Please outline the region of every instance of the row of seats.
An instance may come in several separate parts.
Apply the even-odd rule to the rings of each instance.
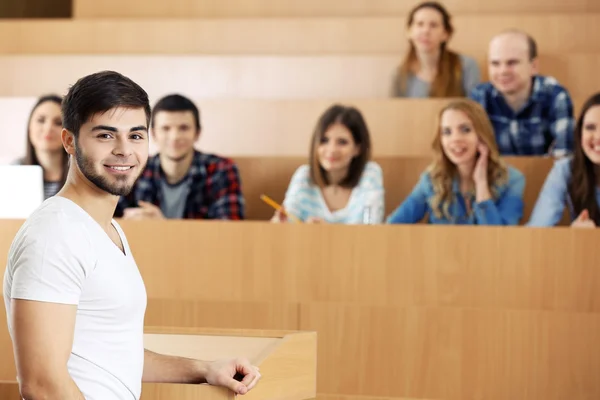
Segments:
[[[217,19],[137,19],[133,20],[113,19],[59,21],[9,21],[0,23],[0,53],[9,54],[50,53],[55,54],[202,54],[242,55],[275,54],[283,55],[350,54],[403,54],[407,49],[406,16],[369,18],[337,18]],[[536,39],[541,53],[551,55],[592,52],[598,51],[598,44],[588,38],[599,36],[598,13],[583,13],[571,14],[554,13],[550,14],[500,15],[469,15],[452,18],[456,29],[448,45],[462,53],[479,58],[486,53],[489,40],[499,32],[508,28],[523,29]]]
[[[0,56],[0,96],[36,96],[48,92],[66,93],[67,88],[79,78],[92,72],[107,69],[116,70],[134,79],[155,99],[174,92],[179,92],[195,99],[210,98],[297,99],[302,98],[321,99],[342,98],[351,101],[358,98],[390,98],[392,90],[393,78],[401,61],[401,55],[331,55],[309,56],[283,56],[153,55],[53,55],[31,54],[23,55]],[[600,87],[600,52],[544,56],[540,56],[541,74],[554,76],[568,90],[572,98],[586,99]],[[481,64],[482,74],[486,69]]]
[[[73,0],[74,18],[105,18],[109,17],[124,18],[197,18],[294,17],[336,17],[393,16],[406,15],[414,5],[413,1],[401,0],[305,0],[300,1],[286,0],[179,0],[162,1],[130,0],[125,1],[117,0]],[[569,1],[559,0],[491,0],[485,1],[445,0],[445,5],[455,14],[486,14],[509,13],[514,14],[559,12],[563,13],[584,12],[600,12],[600,3],[592,0],[573,0]]]

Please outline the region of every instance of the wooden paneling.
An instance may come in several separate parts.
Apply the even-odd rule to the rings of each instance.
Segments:
[[[436,117],[440,109],[448,100],[423,99],[332,99],[328,100],[292,99],[275,100],[261,99],[194,99],[200,110],[203,131],[197,144],[197,149],[233,157],[294,157],[307,158],[311,134],[320,115],[334,102],[353,105],[363,112],[371,133],[375,157],[430,155],[430,142],[434,134]],[[36,98],[2,97],[0,101],[0,162],[8,163],[24,155],[27,118]],[[574,98],[576,115],[585,99]],[[153,155],[158,150],[151,139],[150,151]]]
[[[0,22],[0,53],[9,54],[203,54],[238,55],[271,54],[284,55],[345,54],[402,54],[407,48],[405,19],[397,17],[361,18],[315,18],[241,19],[172,19],[124,20],[120,19],[53,21],[12,21]],[[525,29],[537,40],[541,53],[558,54],[569,52],[595,52],[600,50],[600,45],[590,38],[600,36],[600,28],[597,23],[600,13],[558,14],[490,15],[459,16],[455,18],[456,33],[451,42],[452,47],[469,55],[478,56],[485,54],[490,38],[508,27]]]
[[[160,0],[128,0],[124,2],[117,0],[75,0],[74,11],[75,18],[99,18],[114,17],[137,18],[188,18],[192,17],[211,18],[246,17],[349,17],[378,16],[405,16],[417,2],[410,0],[305,0],[301,1],[285,0],[173,0],[168,2]],[[576,12],[600,12],[600,3],[593,0],[576,0],[568,2],[560,0],[531,0],[527,1],[515,0],[448,0],[443,3],[453,15],[464,14],[510,13],[515,14],[519,13]]]
[[[0,19],[8,18],[15,19],[44,18],[42,19],[53,18],[71,18],[73,14],[73,0],[2,0],[0,3]]]
[[[154,99],[169,93],[179,92],[195,99],[210,98],[295,99],[345,99],[349,101],[368,98],[390,98],[393,78],[401,57],[392,55],[319,56],[292,57],[272,56],[88,56],[83,55],[39,56],[0,56],[0,96],[37,96],[41,93],[52,92],[66,93],[69,86],[84,75],[106,69],[115,70],[129,76],[145,88]],[[600,89],[600,76],[596,72],[600,67],[600,54],[578,53],[579,54],[541,55],[541,74],[555,76],[574,98],[586,98]],[[485,62],[483,58],[479,62],[485,79]]]
[[[300,304],[298,328],[318,331],[318,392],[338,396],[373,398],[462,400],[466,399],[585,400],[600,397],[600,382],[596,377],[600,366],[600,275],[593,249],[600,238],[599,230],[424,226],[381,226],[279,225],[264,223],[236,223],[173,221],[121,222],[145,281],[149,299],[170,299],[185,302]],[[20,222],[0,221],[0,251],[5,253]],[[152,322],[187,326],[200,320],[188,313]],[[229,324],[232,316],[222,315],[223,324]],[[6,336],[0,336],[0,343],[6,344]]]
[[[375,157],[430,155],[430,142],[434,134],[436,117],[440,109],[448,100],[422,99],[332,99],[328,100],[294,99],[271,100],[264,99],[194,99],[200,110],[203,131],[196,145],[198,149],[231,157],[299,157],[305,159],[308,155],[311,134],[320,115],[333,103],[351,104],[360,109],[364,116],[371,132]],[[25,154],[26,124],[31,108],[37,99],[28,97],[1,97],[0,105],[0,163],[9,163]],[[574,98],[576,115],[585,99]],[[158,150],[151,139],[150,151],[153,155]]]

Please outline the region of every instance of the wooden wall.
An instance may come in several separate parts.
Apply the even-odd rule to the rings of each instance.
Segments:
[[[417,2],[412,0],[306,0],[300,1],[284,0],[172,0],[168,2],[160,0],[149,1],[145,0],[105,0],[101,1],[91,0],[74,0],[74,13],[76,18],[104,18],[108,17],[139,18],[225,18],[234,17],[238,18],[255,17],[351,17],[374,16],[405,16]],[[559,12],[563,13],[582,12],[600,12],[600,3],[593,0],[574,0],[570,1],[554,0],[447,0],[443,2],[453,15],[474,14],[511,13],[515,14]]]
[[[234,327],[313,330],[318,331],[318,391],[321,395],[452,400],[499,399],[542,400],[582,400],[600,397],[600,344],[600,275],[593,249],[600,237],[597,230],[419,226],[344,226],[276,225],[265,223],[192,223],[188,221],[146,222],[122,223],[146,283],[149,298],[146,325]],[[20,222],[1,221],[0,251],[5,253]],[[0,379],[14,378],[14,366],[3,362]],[[0,329],[2,354],[8,354],[10,346],[5,329]]]
[[[313,55],[326,54],[404,54],[408,45],[404,17],[364,17],[353,18],[201,19],[116,19],[56,21],[0,21],[0,52],[7,54],[179,54]],[[456,31],[450,43],[454,49],[477,58],[485,57],[490,38],[508,27],[524,29],[537,40],[540,54],[561,54],[594,52],[599,50],[599,44],[588,39],[600,35],[597,13],[581,13],[573,14],[554,13],[541,15],[535,14],[474,15],[458,16],[454,19]]]

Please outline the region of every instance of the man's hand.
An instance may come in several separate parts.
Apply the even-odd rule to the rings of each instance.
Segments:
[[[126,219],[138,220],[147,219],[165,219],[160,208],[150,203],[143,201],[138,201],[139,207],[135,208],[126,208],[124,211],[123,218]]]
[[[238,394],[244,395],[257,384],[261,377],[258,367],[252,365],[247,359],[239,359],[216,361],[207,363],[207,369],[205,377],[207,384],[226,387]],[[233,378],[237,375],[241,377],[241,382]]]

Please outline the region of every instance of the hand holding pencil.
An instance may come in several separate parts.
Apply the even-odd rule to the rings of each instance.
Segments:
[[[270,222],[287,222],[288,218],[292,220],[297,223],[303,222],[298,218],[292,214],[288,213],[284,208],[269,197],[265,195],[261,195],[261,199],[266,203],[275,209],[275,213]]]

